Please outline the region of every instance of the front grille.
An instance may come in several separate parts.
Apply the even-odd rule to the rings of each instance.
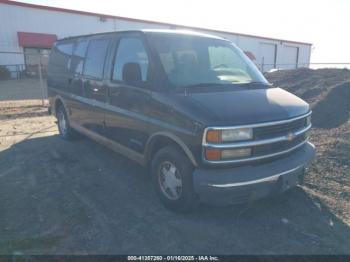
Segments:
[[[291,141],[286,141],[269,144],[258,146],[253,147],[253,156],[260,156],[269,154],[273,154],[281,151],[285,151],[298,145],[307,139],[307,136],[308,135],[304,134],[297,137]]]
[[[307,117],[305,117],[288,123],[259,127],[254,129],[254,136],[255,140],[275,138],[276,137],[284,136],[290,133],[294,133],[295,132],[303,129],[307,127]],[[280,152],[285,151],[296,146],[300,144],[307,139],[307,134],[303,133],[290,141],[286,141],[274,143],[258,146],[252,148],[253,156],[261,156]]]
[[[287,123],[283,124],[273,125],[255,128],[254,131],[254,137],[256,140],[259,139],[266,139],[285,135],[291,132],[294,132],[301,129],[306,127],[307,125],[307,121],[306,117],[301,119],[300,119]]]

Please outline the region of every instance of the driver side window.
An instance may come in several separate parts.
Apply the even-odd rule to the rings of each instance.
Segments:
[[[127,37],[121,39],[119,43],[117,51],[115,56],[113,72],[112,76],[112,80],[117,81],[125,82],[126,84],[130,84],[134,86],[142,86],[147,80],[149,65],[149,59],[147,53],[143,44],[141,40],[134,37]]]

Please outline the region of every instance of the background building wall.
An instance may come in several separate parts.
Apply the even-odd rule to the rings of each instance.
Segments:
[[[24,49],[19,45],[18,41],[17,32],[26,32],[56,34],[58,38],[62,38],[72,36],[86,34],[112,31],[141,29],[169,29],[173,28],[182,29],[192,29],[188,27],[153,22],[139,21],[95,14],[83,14],[39,8],[35,8],[2,3],[0,3],[0,65],[26,64],[23,53]],[[211,30],[199,29],[202,32],[217,35],[230,40],[244,51],[248,51],[254,55],[256,64],[262,71],[266,71],[276,67],[285,69],[303,66],[308,66],[310,59],[311,45],[267,38],[241,35],[241,34],[219,32]]]

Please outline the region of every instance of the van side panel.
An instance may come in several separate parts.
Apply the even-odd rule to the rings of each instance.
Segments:
[[[70,70],[71,57],[73,50],[74,44],[74,40],[64,40],[56,43],[53,47],[51,52],[49,61],[47,82],[48,90],[48,95],[50,103],[51,110],[54,114],[55,110],[55,98],[59,95],[63,97],[65,93],[70,91],[70,79],[72,78],[72,74]],[[69,101],[66,101],[65,105],[69,104]]]
[[[105,135],[104,121],[105,113],[100,105],[104,105],[106,102],[107,89],[104,83],[103,77],[105,63],[111,41],[110,37],[99,36],[90,38],[85,57],[82,75],[81,77],[82,81],[82,89],[83,95],[78,97],[80,104],[80,108],[79,113],[82,113],[76,119],[78,124],[89,130],[97,133],[101,135]]]
[[[108,109],[106,112],[106,134],[108,138],[139,153],[143,153],[149,134],[149,130],[146,125],[147,121],[148,108],[151,95],[151,92],[146,85],[149,65],[151,59],[145,44],[139,34],[131,33],[125,33],[118,37],[117,42],[111,55],[109,74],[106,75],[106,81],[108,84]],[[141,81],[136,84],[129,84],[125,83],[123,75],[126,64],[131,62],[136,63],[142,67],[140,71],[141,77]]]
[[[104,35],[83,37],[60,41],[56,45],[50,59],[48,83],[49,93],[53,102],[56,97],[63,100],[72,127],[92,138],[96,137],[103,138],[108,145],[116,145],[112,148],[119,148],[120,153],[126,152],[127,156],[141,163],[145,153],[149,153],[147,147],[150,143],[150,139],[154,133],[170,138],[172,134],[189,147],[188,152],[194,155],[192,144],[197,143],[196,135],[197,130],[190,120],[181,115],[176,114],[176,110],[170,110],[169,105],[163,104],[160,108],[158,102],[154,98],[153,85],[155,84],[153,80],[149,82],[150,86],[141,87],[128,85],[121,81],[112,81],[112,73],[118,40],[123,36],[130,36],[135,37],[143,41],[139,34],[132,33],[128,34],[124,33],[116,36]],[[97,62],[90,60],[90,68],[86,66],[86,61],[94,58],[91,54],[95,55],[99,53],[99,45],[90,46],[91,41],[97,40],[98,42],[104,39],[109,41],[105,53],[103,62],[96,68]],[[147,51],[150,64],[153,58],[147,43],[143,42]],[[63,49],[68,51],[63,52],[61,46],[69,42],[70,46],[64,45]],[[192,157],[191,161],[196,162],[199,160]],[[176,143],[176,139],[170,139]]]
[[[88,45],[88,39],[84,38],[76,39],[76,43],[73,52],[70,69],[72,73],[71,89],[70,90],[71,94],[81,97],[85,96],[82,79],[83,77],[83,69],[85,58],[86,53]],[[84,111],[85,106],[79,100],[75,99],[71,99],[70,106],[71,115],[70,116],[71,121],[78,123],[82,123],[85,113],[85,109]]]
[[[48,73],[48,78],[50,86],[51,87],[65,91],[69,91],[69,87],[70,81],[72,74],[70,70],[71,56],[73,51],[74,43],[71,39],[71,41],[59,42],[54,46],[50,56],[49,68]]]

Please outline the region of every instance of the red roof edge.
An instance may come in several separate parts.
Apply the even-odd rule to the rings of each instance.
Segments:
[[[276,38],[266,37],[254,35],[240,33],[211,29],[198,27],[188,26],[176,24],[146,20],[124,17],[110,15],[106,14],[96,13],[84,11],[68,9],[41,5],[32,4],[14,1],[6,0],[0,0],[0,3],[5,4],[24,7],[39,9],[45,10],[62,12],[78,14],[92,16],[96,16],[110,18],[114,18],[129,21],[148,23],[152,23],[160,25],[164,25],[172,27],[180,27],[188,29],[197,30],[205,30],[210,32],[219,33],[229,34],[233,34],[241,36],[257,38],[268,40],[279,41],[295,44],[312,45],[312,43],[295,41],[287,40]]]
[[[28,32],[17,32],[18,40],[20,46],[25,47],[36,47],[47,48],[51,48],[53,44],[57,39],[57,36],[53,34],[36,33]]]

